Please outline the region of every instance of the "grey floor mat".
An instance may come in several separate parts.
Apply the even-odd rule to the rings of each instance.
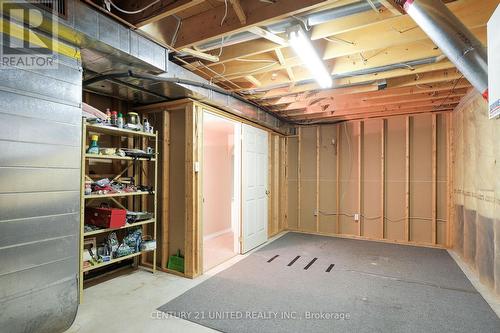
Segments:
[[[162,311],[223,332],[449,332],[500,332],[500,320],[445,250],[425,248],[293,233],[289,233],[159,308]]]

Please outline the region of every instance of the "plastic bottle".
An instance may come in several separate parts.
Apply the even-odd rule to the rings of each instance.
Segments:
[[[112,111],[111,114],[111,125],[116,126],[117,126],[117,111]]]
[[[106,114],[107,118],[106,119],[106,123],[109,125],[111,122],[111,112],[109,108],[106,109]]]
[[[123,128],[124,126],[124,121],[122,113],[118,113],[117,124],[118,128]]]
[[[150,129],[150,125],[147,119],[145,118],[144,117],[143,124],[143,131],[149,133]]]
[[[98,137],[98,135],[92,135],[91,138],[91,142],[89,148],[87,149],[87,153],[90,154],[99,154]]]

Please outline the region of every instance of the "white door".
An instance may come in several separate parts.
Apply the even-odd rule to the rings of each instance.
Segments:
[[[268,133],[262,130],[243,124],[242,129],[242,254],[266,242],[268,238],[268,151]]]

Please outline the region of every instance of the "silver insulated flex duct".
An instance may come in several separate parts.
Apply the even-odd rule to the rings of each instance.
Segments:
[[[455,65],[468,81],[487,99],[488,95],[488,77],[487,54],[486,49],[482,44],[470,31],[448,8],[441,0],[404,0],[398,2],[403,5],[405,10],[420,27]]]

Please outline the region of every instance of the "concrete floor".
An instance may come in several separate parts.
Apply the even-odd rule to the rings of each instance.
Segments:
[[[156,309],[223,270],[233,265],[260,248],[260,246],[244,255],[237,255],[229,260],[206,272],[201,276],[193,280],[161,272],[155,274],[142,270],[135,271],[130,274],[121,276],[85,289],[83,295],[83,302],[79,307],[77,316],[72,326],[66,333],[92,333],[101,331],[126,333],[147,332],[176,333],[180,332],[189,333],[218,332],[216,331],[189,321],[174,317],[168,318],[157,318],[162,315]],[[284,235],[283,233],[270,239],[265,245]]]
[[[164,333],[175,332],[191,333],[218,332],[200,325],[174,317],[168,318],[158,318],[162,315],[156,309],[223,270],[233,265],[255,251],[256,249],[244,255],[238,255],[218,266],[208,271],[202,276],[194,280],[182,278],[174,275],[158,272],[154,275],[147,271],[139,270],[110,280],[84,290],[83,302],[80,306],[74,323],[67,333],[88,333],[100,331],[128,333],[129,332],[160,332]],[[499,316],[500,316],[500,300],[494,296],[476,280],[460,259],[452,253],[450,253],[457,262],[472,283]],[[280,234],[269,241],[273,241],[284,234]]]
[[[128,275],[120,276],[84,290],[83,301],[79,308],[77,316],[72,326],[67,332],[72,333],[88,333],[101,331],[114,332],[194,332],[217,332],[194,323],[176,318],[156,319],[157,311],[155,309],[200,283],[214,274],[235,262],[229,261],[195,280],[187,279],[161,272],[155,274],[142,270],[135,271]]]

